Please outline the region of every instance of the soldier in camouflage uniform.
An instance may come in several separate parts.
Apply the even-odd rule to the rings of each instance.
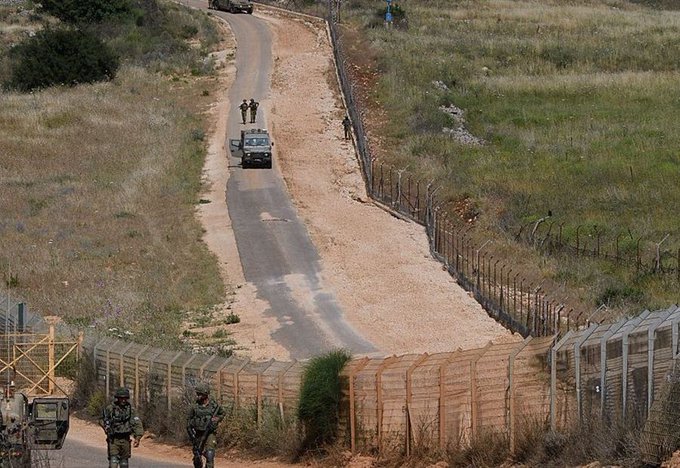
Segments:
[[[256,116],[259,103],[254,100],[254,98],[251,98],[249,103],[250,115],[250,123],[256,123]]]
[[[191,407],[188,413],[187,420],[187,432],[192,443],[193,457],[193,464],[195,468],[203,468],[203,456],[206,461],[205,468],[213,468],[217,441],[215,436],[215,432],[219,423],[225,418],[225,412],[221,405],[218,404],[215,399],[209,397],[210,389],[207,384],[198,384],[195,389],[196,395],[196,401]]]
[[[242,124],[246,124],[247,113],[249,108],[249,105],[246,99],[243,99],[243,101],[239,106],[240,112],[241,110]]]
[[[130,394],[128,389],[122,387],[117,389],[114,395],[114,402],[104,409],[100,424],[105,430],[107,437],[109,468],[126,468],[130,465],[128,461],[131,455],[131,434],[134,438],[134,447],[138,447],[143,433],[143,426],[133,407],[129,403]]]

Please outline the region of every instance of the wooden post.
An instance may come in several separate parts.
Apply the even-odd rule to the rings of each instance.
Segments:
[[[283,380],[286,373],[298,362],[294,359],[279,375],[277,381],[278,388],[277,389],[277,401],[280,413],[281,421],[285,422],[284,404],[283,387]]]
[[[582,399],[581,366],[581,347],[599,326],[597,323],[592,323],[589,328],[582,332],[580,336],[574,344],[575,375],[576,396],[577,412],[580,425],[583,419],[582,410]]]
[[[351,452],[355,454],[356,448],[356,424],[355,405],[354,384],[354,380],[356,373],[363,369],[368,364],[369,360],[367,357],[363,357],[350,373],[348,377],[349,382],[350,418],[350,438]]]
[[[443,362],[440,366],[439,372],[440,376],[439,403],[438,409],[439,419],[439,439],[440,447],[446,447],[447,433],[447,423],[446,412],[447,408],[446,381],[446,369],[461,353],[462,349],[459,347],[456,351],[452,352],[450,357]]]
[[[378,453],[381,453],[382,445],[382,421],[383,415],[382,384],[382,373],[384,369],[398,359],[395,355],[385,359],[384,359],[382,363],[378,368],[376,372],[376,394],[377,406],[376,410],[377,422],[377,439]]]
[[[130,342],[119,354],[119,378],[120,386],[123,387],[125,386],[125,380],[124,359],[125,353],[132,347],[134,343]]]
[[[261,427],[262,417],[262,374],[271,366],[275,359],[270,359],[269,364],[256,374],[256,400],[257,420],[257,424],[258,428]]]
[[[134,398],[134,403],[137,404],[139,403],[139,380],[140,382],[139,375],[139,356],[147,350],[150,347],[147,345],[142,348],[135,356],[135,375]]]
[[[231,361],[235,359],[233,356],[226,359],[223,363],[216,371],[216,396],[218,403],[222,404],[222,390],[223,382],[222,371]]]
[[[429,357],[428,353],[425,353],[417,359],[407,370],[406,375],[406,403],[405,407],[406,423],[406,455],[410,456],[410,445],[412,428],[410,418],[410,408],[412,397],[412,371],[416,368]]]
[[[237,408],[240,404],[239,399],[239,373],[247,366],[251,359],[246,358],[242,366],[238,370],[234,372],[233,376],[234,396],[234,403]]]
[[[168,413],[171,413],[172,403],[172,363],[180,356],[185,353],[183,351],[179,351],[174,357],[168,364],[167,379],[167,386],[166,390],[167,396],[167,405]]]
[[[509,393],[508,412],[509,449],[511,454],[514,454],[516,446],[515,434],[516,430],[516,416],[514,370],[514,362],[518,354],[525,349],[528,344],[533,338],[529,335],[517,348],[513,350],[509,356],[508,363],[508,389]]]
[[[49,324],[48,347],[48,394],[50,395],[54,394],[55,378],[55,325],[59,320],[59,318],[54,316],[45,317],[45,321]]]
[[[494,343],[490,342],[483,348],[479,352],[470,362],[470,384],[471,414],[471,436],[473,437],[477,435],[478,429],[478,407],[476,372],[476,365],[479,360]]]

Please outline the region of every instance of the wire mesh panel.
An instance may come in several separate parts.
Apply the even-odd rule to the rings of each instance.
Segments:
[[[429,356],[425,355],[423,360],[409,372],[410,379],[407,383],[407,421],[408,425],[406,442],[409,452],[411,445],[420,446],[439,442],[439,434],[441,422],[440,416],[442,403],[448,402],[448,395],[441,396],[446,387],[443,379],[443,368],[456,353],[438,353]]]
[[[670,371],[665,377],[656,398],[649,411],[649,415],[642,432],[640,444],[641,460],[651,466],[657,466],[664,460],[668,459],[680,443],[680,381],[679,364],[677,359],[672,362]]]
[[[667,376],[671,370],[674,360],[678,355],[677,342],[674,342],[674,335],[677,338],[680,333],[680,307],[673,306],[669,315],[664,322],[656,328],[652,348],[653,357],[651,391],[653,398],[651,404],[656,400],[657,395],[664,384]]]
[[[610,422],[623,420],[625,413],[627,393],[625,390],[628,386],[628,377],[627,373],[629,354],[629,335],[650,313],[648,310],[639,316],[630,320],[615,333],[610,338],[607,344],[607,350],[605,396],[605,419]]]
[[[273,360],[261,362],[248,362],[243,368],[239,374],[238,385],[239,403],[245,406],[260,405],[262,397],[262,373],[268,369],[272,364]]]
[[[365,366],[359,370],[354,379],[354,394],[356,438],[357,448],[365,450],[377,450],[378,446],[378,429],[379,419],[378,410],[380,406],[378,399],[379,394],[378,389],[378,381],[377,377],[389,359],[369,359]]]
[[[490,342],[486,347],[461,351],[457,351],[451,358],[442,365],[442,384],[443,388],[442,403],[440,410],[439,438],[441,446],[452,446],[465,445],[470,441],[476,420],[476,393],[473,378],[475,364],[491,346]]]
[[[520,352],[513,359],[510,410],[514,419],[513,428],[524,424],[547,423],[550,413],[550,382],[549,353],[554,341],[553,337],[532,338]]]
[[[492,344],[476,363],[473,377],[476,394],[477,427],[480,433],[486,431],[507,431],[507,390],[509,386],[508,361],[510,354],[522,344],[516,341],[514,342]]]
[[[380,376],[380,389],[381,395],[379,413],[379,439],[380,449],[389,451],[400,450],[404,446],[407,428],[406,411],[408,385],[407,374],[413,365],[422,359],[424,355],[410,354],[392,360],[383,370]]]

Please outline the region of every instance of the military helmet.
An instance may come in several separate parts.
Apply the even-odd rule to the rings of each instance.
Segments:
[[[130,393],[128,389],[124,387],[119,387],[116,391],[114,395],[117,398],[130,398]]]
[[[195,388],[195,392],[198,394],[209,395],[210,391],[210,388],[208,384],[204,383],[198,383]]]

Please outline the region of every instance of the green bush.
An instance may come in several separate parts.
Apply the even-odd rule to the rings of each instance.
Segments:
[[[314,448],[333,442],[337,434],[339,415],[339,407],[341,395],[341,387],[339,375],[345,365],[352,357],[347,350],[335,350],[311,360],[305,370],[302,381],[298,411],[298,416],[304,427],[305,435],[302,445],[303,450]]]
[[[108,403],[106,399],[106,396],[103,390],[97,389],[91,394],[89,399],[87,400],[86,409],[87,414],[92,417],[100,417],[104,409]]]
[[[130,0],[41,0],[41,10],[58,18],[66,23],[75,24],[81,24],[98,23],[110,19],[130,15],[132,12],[132,6]]]
[[[27,91],[49,87],[55,85],[74,85],[112,79],[115,75],[119,65],[118,59],[102,41],[90,33],[74,30],[48,29],[38,32],[34,37],[29,38],[12,49],[10,54],[12,71],[6,86],[21,91]]]

